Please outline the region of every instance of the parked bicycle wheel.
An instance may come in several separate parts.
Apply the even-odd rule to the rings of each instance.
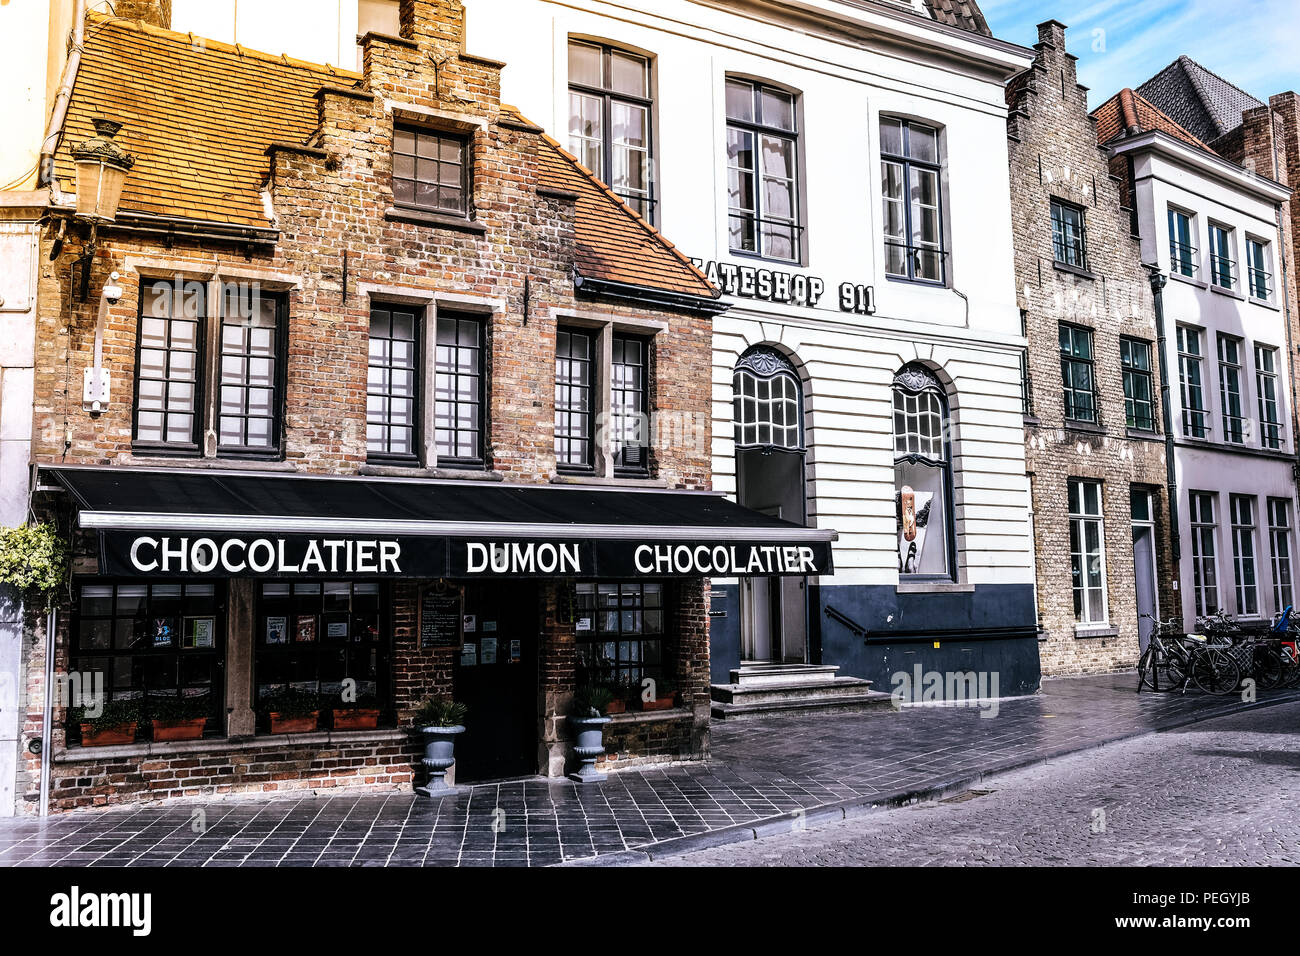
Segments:
[[[1168,691],[1181,687],[1186,677],[1168,655],[1160,654],[1152,644],[1144,651],[1138,664],[1139,682],[1139,691],[1144,687],[1151,690]]]
[[[1191,662],[1191,678],[1196,685],[1206,693],[1218,696],[1225,696],[1235,692],[1241,681],[1241,670],[1231,655],[1218,648],[1206,648],[1194,653]]]
[[[1259,689],[1268,690],[1281,686],[1285,675],[1285,668],[1279,649],[1276,645],[1261,642],[1255,645],[1253,649],[1251,675],[1255,680]]]

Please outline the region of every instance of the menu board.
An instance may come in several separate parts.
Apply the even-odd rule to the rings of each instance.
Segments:
[[[419,603],[419,644],[421,648],[442,647],[461,647],[463,640],[463,597],[459,589],[429,587],[422,592]]]

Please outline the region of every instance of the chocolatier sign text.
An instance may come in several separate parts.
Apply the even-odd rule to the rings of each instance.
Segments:
[[[523,577],[718,577],[828,574],[832,569],[830,544],[822,541],[799,543],[712,540],[664,541],[597,539],[561,540],[526,539],[516,540],[413,536],[376,538],[348,537],[141,534],[136,532],[106,531],[101,533],[101,574],[183,577],[350,577],[361,576],[426,578]]]

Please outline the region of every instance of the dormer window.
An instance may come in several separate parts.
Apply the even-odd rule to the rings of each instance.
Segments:
[[[393,186],[394,202],[398,205],[444,215],[467,216],[469,211],[469,185],[468,140],[466,136],[448,132],[399,125],[395,130],[393,160]]]

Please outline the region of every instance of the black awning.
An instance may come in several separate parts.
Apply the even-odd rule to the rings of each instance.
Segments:
[[[101,534],[101,573],[179,576],[349,576],[452,577],[505,576],[622,577],[804,575],[830,574],[832,530],[807,528],[752,511],[713,493],[562,485],[516,485],[483,481],[309,477],[173,469],[43,466],[74,498],[81,527]]]

